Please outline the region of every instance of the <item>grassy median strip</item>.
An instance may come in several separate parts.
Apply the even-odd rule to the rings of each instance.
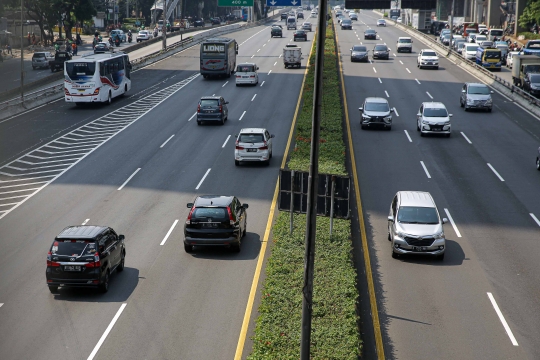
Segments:
[[[329,218],[318,216],[314,284],[311,359],[356,359],[361,351],[361,341],[358,329],[356,273],[352,259],[351,225],[349,220],[335,219],[332,238],[329,234]],[[293,235],[289,234],[289,212],[279,212],[273,228],[272,253],[268,261],[254,337],[253,351],[247,359],[298,359],[300,355],[301,318],[306,216],[295,214]],[[322,114],[319,172],[346,175],[342,120],[343,112],[341,99],[336,50],[333,31],[331,25],[327,29],[325,48],[324,86]],[[303,106],[297,120],[295,149],[290,153],[289,169],[308,171],[313,100],[315,51],[312,56],[304,88]]]

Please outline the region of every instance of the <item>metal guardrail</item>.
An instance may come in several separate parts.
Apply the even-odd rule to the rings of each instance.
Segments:
[[[397,26],[408,32],[412,32],[416,35],[422,37],[438,47],[441,52],[447,52],[447,59],[451,54],[471,67],[494,80],[508,89],[512,92],[523,98],[531,104],[538,106],[540,105],[540,100],[511,83],[492,72],[465,58],[460,54],[454,50],[444,45],[433,39],[433,36],[430,36],[411,27],[395,22],[395,26]]]

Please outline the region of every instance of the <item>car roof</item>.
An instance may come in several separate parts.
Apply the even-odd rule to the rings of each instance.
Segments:
[[[365,32],[377,32],[373,29],[366,29]]]
[[[388,103],[388,102],[385,98],[377,97],[367,97],[365,100],[365,102],[380,103]]]
[[[251,63],[245,62],[247,63],[240,63],[236,66],[242,66],[246,65],[255,66],[255,63]]]
[[[398,39],[411,39],[411,37],[398,37]]]
[[[446,109],[445,105],[441,102],[424,102],[421,104],[425,107],[423,108],[442,108]]]
[[[208,195],[202,195],[197,197],[194,204],[196,207],[221,206],[227,206],[232,202],[233,196]]]
[[[428,48],[424,49],[421,49],[421,52],[428,51],[436,52],[435,51],[435,50]]]
[[[434,200],[429,192],[415,191],[399,191],[398,194],[400,201],[400,206],[409,206],[430,207],[435,207]]]
[[[218,96],[202,96],[200,100],[218,100],[222,97]]]
[[[468,86],[473,86],[486,87],[488,86],[482,83],[464,83]]]
[[[243,134],[252,133],[263,133],[267,130],[264,128],[242,128],[239,133]]]
[[[108,229],[108,227],[89,225],[80,225],[78,226],[69,226],[63,229],[60,234],[55,237],[58,239],[92,239],[103,232]]]

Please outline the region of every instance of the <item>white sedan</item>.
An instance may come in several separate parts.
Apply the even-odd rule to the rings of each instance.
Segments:
[[[137,42],[141,42],[145,40],[149,40],[149,39],[153,38],[153,36],[151,32],[147,30],[140,30],[136,38]]]
[[[418,56],[417,63],[418,68],[422,69],[424,67],[431,67],[437,69],[439,68],[439,58],[437,54],[434,50],[430,49],[422,49],[419,54]]]

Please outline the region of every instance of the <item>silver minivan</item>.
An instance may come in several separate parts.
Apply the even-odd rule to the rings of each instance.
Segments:
[[[402,255],[411,254],[426,255],[433,256],[440,260],[444,259],[446,245],[443,224],[449,221],[445,218],[441,219],[433,198],[429,192],[413,191],[398,191],[392,201],[388,218],[388,238],[391,243],[393,258],[398,258]]]
[[[292,16],[291,16],[287,18],[287,30],[292,29],[297,30],[297,28],[296,17]]]

